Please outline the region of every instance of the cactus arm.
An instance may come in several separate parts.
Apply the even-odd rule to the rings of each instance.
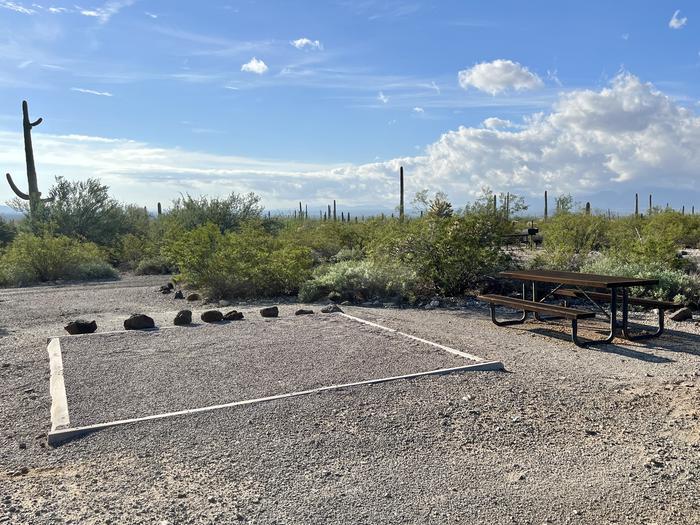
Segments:
[[[28,194],[22,192],[15,184],[12,179],[10,174],[8,172],[6,175],[9,184],[16,195],[20,198],[26,200],[30,200],[30,198]]]
[[[30,124],[31,127],[33,127],[37,126],[43,122],[43,118],[38,118],[35,122],[31,123]]]

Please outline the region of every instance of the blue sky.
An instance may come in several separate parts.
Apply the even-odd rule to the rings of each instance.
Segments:
[[[581,196],[656,191],[674,200],[698,193],[690,167],[698,160],[700,80],[700,4],[691,1],[659,2],[380,1],[376,0],[312,2],[215,1],[205,2],[141,0],[36,3],[0,0],[0,139],[2,168],[22,180],[20,102],[28,98],[32,115],[46,121],[34,131],[41,185],[47,188],[55,174],[79,179],[93,174],[104,179],[120,198],[149,205],[153,195],[164,202],[181,192],[219,194],[231,191],[257,191],[269,207],[283,208],[300,199],[318,206],[335,196],[352,206],[389,206],[395,199],[394,171],[399,164],[407,164],[407,175],[416,174],[408,190],[443,190],[459,202],[469,200],[484,185],[534,196],[544,189]],[[683,150],[649,156],[660,129],[671,130],[667,143]],[[598,119],[601,113],[611,117],[601,131]],[[12,196],[3,182],[0,200]],[[517,147],[517,155],[503,154]]]

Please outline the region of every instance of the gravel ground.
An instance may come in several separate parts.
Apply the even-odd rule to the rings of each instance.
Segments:
[[[653,342],[620,344],[585,351],[533,324],[504,328],[492,326],[483,307],[433,311],[347,308],[349,313],[484,357],[503,361],[509,372],[483,372],[426,378],[332,392],[105,430],[53,449],[46,446],[49,412],[46,336],[58,334],[66,321],[78,316],[96,318],[101,330],[115,329],[130,312],[152,313],[159,324],[170,323],[180,303],[155,291],[163,278],[128,278],[122,282],[0,291],[0,458],[0,523],[457,523],[688,524],[700,522],[700,442],[699,401],[700,328],[695,322],[669,323],[667,335]],[[297,304],[281,305],[281,316],[290,316]],[[256,305],[242,307],[252,317]]]
[[[276,395],[325,386],[465,365],[475,363],[433,347],[339,316],[320,314],[312,316],[247,320],[195,328],[182,327],[158,332],[109,334],[62,338],[63,363],[70,420],[73,427]]]

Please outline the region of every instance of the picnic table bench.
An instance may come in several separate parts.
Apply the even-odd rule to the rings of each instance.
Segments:
[[[577,346],[584,347],[594,344],[611,343],[621,330],[623,337],[629,340],[638,340],[661,336],[664,330],[664,311],[682,306],[674,303],[646,298],[629,297],[629,287],[658,285],[658,279],[643,279],[559,271],[531,270],[500,272],[499,276],[506,279],[522,281],[522,299],[493,294],[479,295],[478,299],[489,304],[492,321],[499,326],[504,326],[524,323],[532,312],[536,320],[544,322],[562,319],[571,321],[572,329],[572,340]],[[654,331],[632,334],[629,325],[629,305],[635,305],[658,309],[658,326]],[[578,320],[594,318],[600,312],[610,320],[610,332],[604,339],[583,341],[578,336]],[[522,316],[515,319],[497,320],[495,306],[503,306],[522,311]],[[568,298],[581,299],[594,307],[594,311],[569,307]],[[538,284],[547,284],[554,287],[538,299]],[[551,297],[565,297],[564,306],[544,302]],[[526,296],[526,285],[531,282],[531,301]],[[618,323],[617,316],[618,304],[621,305],[622,321]],[[601,304],[608,304],[609,308],[604,308]],[[608,292],[595,291],[604,289]]]

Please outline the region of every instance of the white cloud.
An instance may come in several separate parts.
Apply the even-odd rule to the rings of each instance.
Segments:
[[[150,12],[145,12],[144,14],[148,17],[152,19],[158,19],[158,15]]]
[[[482,123],[484,127],[489,129],[508,128],[513,127],[513,123],[508,120],[495,117],[486,118]]]
[[[109,92],[102,92],[94,90],[82,88],[78,88],[74,87],[70,89],[73,91],[78,92],[86,94],[94,95],[98,96],[111,97],[113,96],[113,94]]]
[[[298,49],[302,49],[306,48],[320,50],[324,49],[322,43],[318,40],[312,40],[308,38],[304,37],[289,42],[291,45]]]
[[[463,89],[467,89],[471,86],[479,90],[495,95],[508,90],[514,90],[519,91],[536,89],[542,87],[543,83],[539,76],[529,71],[529,69],[514,61],[499,59],[492,62],[485,62],[477,64],[469,69],[459,71],[458,76],[459,84]]]
[[[109,22],[111,18],[120,12],[121,10],[134,4],[136,0],[112,0],[104,3],[101,7],[93,9],[81,9],[80,14],[84,16],[98,18],[100,24],[105,24]]]
[[[413,110],[413,112],[418,114],[422,114],[425,112],[424,108],[420,107],[414,107]]]
[[[686,194],[700,191],[696,168],[700,163],[700,117],[633,75],[622,73],[602,90],[573,90],[563,93],[548,112],[531,114],[523,123],[503,130],[505,120],[492,117],[481,127],[464,127],[444,133],[420,155],[358,165],[324,165],[277,160],[271,161],[191,151],[178,148],[161,148],[145,143],[115,138],[35,134],[34,143],[40,174],[66,175],[80,180],[95,175],[112,187],[117,198],[142,203],[154,183],[165,189],[158,197],[162,201],[182,193],[219,195],[232,191],[253,191],[259,193],[267,207],[290,207],[301,198],[318,204],[343,195],[344,205],[394,206],[398,199],[396,177],[400,165],[405,166],[409,193],[424,188],[446,191],[454,203],[464,203],[477,194],[482,186],[527,196],[540,195],[545,188],[553,194],[570,192],[578,198],[601,191],[631,194],[646,187],[664,188]],[[25,170],[21,133],[0,131],[0,163],[12,173]],[[11,197],[8,187],[0,188],[0,200]],[[52,179],[42,175],[41,187],[49,186]]]
[[[669,27],[673,29],[680,29],[687,24],[687,17],[679,18],[680,10],[676,10],[673,15],[668,24]]]
[[[389,100],[389,97],[385,95],[384,94],[382,91],[380,91],[377,97],[377,101],[378,100],[384,104],[387,104]]]
[[[246,63],[241,66],[241,71],[246,72],[254,73],[260,75],[264,74],[269,69],[267,65],[263,61],[253,57],[250,61]]]
[[[621,38],[626,41],[628,41],[630,36],[629,33],[625,33],[621,35]]]
[[[0,0],[0,8],[7,9],[22,14],[31,15],[36,13],[35,9],[29,8],[19,3],[7,0]]]

